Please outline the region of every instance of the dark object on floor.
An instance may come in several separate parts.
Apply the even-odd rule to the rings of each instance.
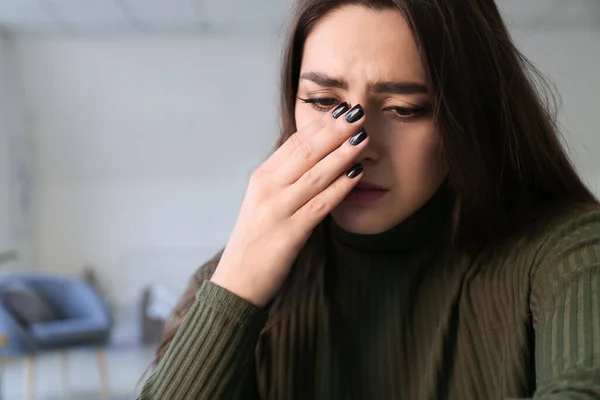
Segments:
[[[153,317],[147,312],[149,307],[150,302],[152,299],[152,288],[148,288],[144,290],[142,297],[141,312],[141,333],[142,337],[141,340],[143,345],[154,345],[159,343],[162,337],[165,321],[161,319]]]

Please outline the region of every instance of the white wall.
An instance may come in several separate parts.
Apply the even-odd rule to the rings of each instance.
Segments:
[[[6,64],[12,60],[7,59],[6,49],[7,43],[5,38],[0,38],[0,125],[0,164],[0,193],[0,253],[11,250],[12,245],[9,233],[9,182],[9,170],[8,166],[9,144],[9,136],[11,128],[6,122],[5,117],[7,113],[5,109],[9,91],[5,90],[8,82],[6,70]]]
[[[18,79],[14,57],[13,44],[6,35],[2,34],[0,38],[0,253],[11,251],[16,251],[18,255],[17,263],[13,262],[13,266],[27,264],[32,260],[32,208],[30,202],[33,176],[30,163],[31,143],[27,130],[26,116],[22,104],[21,89],[18,84]]]
[[[34,117],[36,176],[39,182],[36,213],[37,257],[39,267],[75,273],[87,262],[96,265],[113,298],[126,304],[137,301],[141,286],[151,282],[182,283],[200,262],[224,244],[234,221],[249,173],[267,154],[276,136],[276,103],[278,56],[277,41],[270,37],[222,38],[171,37],[138,39],[22,39],[17,42],[18,59],[26,96]],[[587,29],[519,31],[514,32],[525,53],[555,80],[564,100],[563,120],[576,161],[586,180],[594,185],[600,173],[600,162],[597,156],[600,145],[596,130],[597,97],[600,92],[600,32]]]
[[[225,244],[241,201],[249,174],[271,150],[277,134],[276,96],[279,55],[275,38],[198,38],[181,36],[164,38],[24,39],[18,41],[18,58],[27,101],[32,107],[36,149],[36,174],[39,181],[36,228],[37,238],[37,261],[40,267],[67,272],[78,272],[85,263],[94,265],[114,300],[130,304],[139,300],[139,290],[147,283],[183,284],[198,265]]]
[[[566,28],[552,30],[548,28],[536,30],[514,30],[513,35],[523,51],[556,86],[562,103],[560,118],[563,133],[575,164],[583,177],[596,194],[600,195],[600,132],[598,121],[598,108],[600,104],[600,27],[585,26],[580,28]]]

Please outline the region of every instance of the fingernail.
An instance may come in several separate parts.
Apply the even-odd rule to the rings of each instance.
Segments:
[[[352,123],[355,122],[361,118],[364,114],[364,112],[360,104],[359,104],[355,106],[346,114],[345,119],[348,123]]]
[[[363,170],[363,166],[360,164],[355,164],[352,168],[347,171],[346,175],[350,178],[352,179],[356,177],[361,174]]]
[[[349,105],[345,102],[343,102],[337,106],[332,112],[332,115],[335,120],[348,111],[349,107]]]
[[[367,133],[363,127],[361,127],[357,133],[352,136],[349,140],[349,143],[354,146],[358,145],[364,141],[367,137]]]

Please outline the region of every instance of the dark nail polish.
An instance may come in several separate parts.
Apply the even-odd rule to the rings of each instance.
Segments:
[[[352,136],[349,140],[349,143],[354,146],[358,145],[364,141],[367,137],[367,133],[364,128],[361,127],[357,133]]]
[[[333,118],[337,119],[338,118],[349,110],[349,105],[345,102],[344,102],[340,104],[332,111],[332,114]]]
[[[363,166],[360,164],[355,164],[346,174],[347,176],[352,179],[356,177],[361,174],[363,170]]]
[[[362,108],[359,104],[355,106],[346,114],[345,119],[348,123],[352,123],[355,122],[361,118],[365,114]]]

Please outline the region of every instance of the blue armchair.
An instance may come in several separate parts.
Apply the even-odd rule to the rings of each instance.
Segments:
[[[21,355],[32,355],[40,351],[63,349],[78,346],[99,346],[107,342],[109,338],[112,322],[104,302],[97,292],[85,282],[75,278],[42,274],[11,274],[0,278],[0,333],[4,338],[4,346],[0,346],[0,356]],[[15,313],[7,303],[6,294],[15,289],[24,287],[34,292],[56,312],[56,318],[28,324],[19,319]]]

